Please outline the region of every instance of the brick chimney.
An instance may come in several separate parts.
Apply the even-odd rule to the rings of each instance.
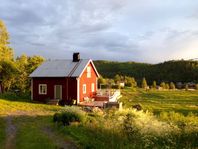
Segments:
[[[73,53],[73,62],[79,62],[80,60],[80,53],[78,51],[77,53]]]

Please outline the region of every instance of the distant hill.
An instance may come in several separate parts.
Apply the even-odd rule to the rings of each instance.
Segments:
[[[112,78],[117,74],[134,77],[139,82],[141,81],[143,77],[146,77],[148,83],[153,83],[151,82],[155,80],[159,83],[162,81],[169,82],[192,82],[190,81],[198,82],[198,61],[196,60],[185,60],[169,61],[157,64],[138,63],[136,62],[123,62],[107,61],[99,60],[94,62],[100,74],[104,77]]]

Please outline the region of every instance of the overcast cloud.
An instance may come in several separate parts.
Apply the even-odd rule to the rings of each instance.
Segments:
[[[28,55],[41,55],[47,58],[55,59],[71,58],[73,52],[80,52],[82,58],[103,59],[121,61],[134,61],[155,63],[167,60],[176,59],[185,59],[198,58],[198,1],[192,0],[137,0],[56,0],[36,0],[32,1],[22,0],[0,0],[0,18],[6,23],[10,36],[11,47],[15,49],[15,55],[18,56],[24,53]]]

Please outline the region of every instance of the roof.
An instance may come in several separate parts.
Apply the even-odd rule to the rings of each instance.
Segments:
[[[89,63],[91,62],[92,65],[98,77],[99,75],[92,61],[93,60],[83,59],[82,59],[78,62],[74,62],[71,60],[50,60],[46,61],[42,64],[34,71],[30,74],[30,77],[80,77]]]

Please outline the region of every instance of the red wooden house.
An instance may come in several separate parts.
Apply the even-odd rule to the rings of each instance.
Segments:
[[[42,102],[46,100],[60,99],[67,100],[75,99],[78,105],[78,103],[84,101],[85,98],[92,98],[95,93],[96,93],[97,89],[97,82],[99,75],[92,61],[93,60],[81,59],[79,53],[74,53],[73,56],[73,60],[50,60],[45,62],[40,66],[31,74],[30,73],[31,81],[31,96],[32,100],[36,100]]]

